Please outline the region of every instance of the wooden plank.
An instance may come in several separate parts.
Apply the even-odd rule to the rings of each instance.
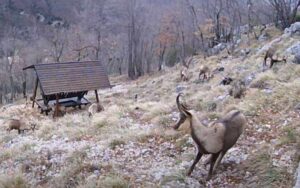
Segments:
[[[37,92],[38,85],[39,81],[37,77],[36,80],[34,89],[32,101],[33,101],[32,106],[32,108],[34,108],[35,100]]]
[[[97,103],[99,103],[99,99],[98,92],[99,91],[95,90],[96,99]]]

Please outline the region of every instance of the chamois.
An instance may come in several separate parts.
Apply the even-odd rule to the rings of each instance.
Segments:
[[[187,67],[183,67],[180,73],[180,75],[181,81],[188,81],[188,68]]]
[[[201,75],[203,75],[203,80],[202,78],[203,82],[206,78],[207,79],[213,75],[210,74],[210,70],[209,67],[205,65],[201,65],[200,67],[199,74],[199,81],[201,79]]]
[[[194,168],[201,158],[203,154],[212,154],[210,162],[210,167],[207,179],[208,181],[212,176],[213,172],[217,167],[226,153],[237,141],[240,136],[244,130],[246,126],[246,120],[244,115],[240,111],[236,110],[231,110],[219,120],[209,124],[208,126],[202,124],[196,116],[192,110],[188,110],[187,107],[180,102],[180,98],[183,94],[179,94],[176,99],[177,106],[179,110],[180,114],[180,118],[178,122],[173,128],[178,129],[182,123],[183,123],[187,120],[189,121],[189,125],[190,133],[193,139],[196,144],[198,151],[197,155],[193,163],[187,173],[188,177],[191,174]]]
[[[88,108],[88,112],[89,116],[90,117],[96,113],[100,112],[104,110],[104,107],[99,103],[94,103]]]
[[[242,98],[240,97],[244,96],[246,89],[245,83],[243,81],[239,80],[235,80],[231,83],[231,87],[229,91],[229,95],[234,97],[235,98]]]
[[[18,134],[24,133],[25,130],[30,130],[34,131],[36,126],[36,124],[35,123],[31,123],[30,126],[31,126],[30,128],[26,128],[25,124],[19,120],[15,119],[11,119],[7,121],[8,125],[7,131],[10,132],[10,131],[16,129],[14,130],[18,130]]]
[[[274,59],[273,57],[276,51],[276,48],[272,47],[268,49],[264,57],[263,67],[266,67],[267,63],[267,59],[270,58],[271,60],[269,68],[273,68],[271,67],[275,64],[273,63],[282,62],[286,63],[286,58],[284,57],[281,59]]]

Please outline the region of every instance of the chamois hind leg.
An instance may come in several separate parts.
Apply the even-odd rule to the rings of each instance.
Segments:
[[[272,68],[275,62],[275,60],[273,59],[271,59],[270,66],[269,68]]]
[[[213,169],[213,171],[214,173],[216,169],[219,165],[222,159],[228,150],[224,150],[226,151],[222,151],[219,155]]]
[[[211,164],[210,162],[210,167],[208,175],[206,179],[207,181],[211,179],[213,172],[213,168],[216,161],[220,153],[221,152],[214,154],[212,154],[211,161],[210,160]]]
[[[192,165],[187,173],[187,176],[190,176],[195,166],[199,161],[201,158],[203,154],[199,151],[198,151],[197,155]]]

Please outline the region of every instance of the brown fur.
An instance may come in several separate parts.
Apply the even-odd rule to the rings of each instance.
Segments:
[[[63,106],[59,106],[58,108],[58,112],[54,112],[53,114],[53,118],[58,117],[63,117],[66,113],[66,108]]]
[[[183,67],[180,73],[180,75],[181,81],[188,81],[188,68],[187,67]]]
[[[11,119],[7,121],[8,126],[7,131],[10,132],[12,130],[17,130],[19,135],[20,134],[23,132],[23,134],[25,130],[30,130],[34,131],[36,127],[36,124],[32,123],[31,122],[31,126],[30,128],[26,128],[25,124],[19,120],[15,119]]]
[[[181,119],[178,122],[173,128],[178,129],[181,124],[188,120],[190,125],[191,135],[198,148],[198,153],[194,161],[187,174],[187,176],[191,174],[194,168],[201,158],[203,154],[212,154],[210,162],[210,167],[207,179],[208,181],[211,177],[213,172],[217,167],[221,161],[226,152],[234,145],[244,130],[246,125],[246,120],[244,116],[241,112],[237,110],[233,110],[229,112],[225,115],[218,121],[212,123],[207,126],[203,125],[198,119],[195,115],[193,111],[187,109],[186,106],[181,104],[179,100],[181,94],[177,95],[176,103],[181,115]]]
[[[240,98],[244,96],[245,95],[246,87],[244,82],[240,80],[234,80],[231,84],[231,89],[229,91],[229,95],[233,96],[235,98]]]
[[[274,56],[276,52],[276,48],[272,47],[268,49],[266,53],[264,58],[263,67],[266,67],[267,63],[267,59],[270,58],[271,61],[270,64],[269,68],[273,68],[271,67],[275,64],[273,63],[282,62],[286,63],[286,58],[284,57],[281,59],[275,59]]]
[[[199,80],[201,80],[201,76],[203,75],[203,76],[202,80],[206,80],[210,78],[208,77],[211,77],[211,75],[209,67],[205,65],[201,65],[200,67],[199,74]]]

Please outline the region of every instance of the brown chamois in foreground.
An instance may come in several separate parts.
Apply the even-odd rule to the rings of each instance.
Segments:
[[[104,110],[104,107],[99,103],[94,103],[88,108],[88,112],[89,116],[90,117],[96,113],[100,112]]]
[[[188,79],[188,68],[184,66],[181,70],[180,73],[180,77],[181,81],[188,81],[189,77]]]
[[[246,120],[244,115],[240,111],[236,110],[232,110],[227,113],[223,118],[206,126],[201,123],[194,112],[190,110],[188,110],[186,106],[180,103],[180,98],[182,94],[179,94],[176,99],[177,106],[180,112],[180,118],[174,127],[174,129],[178,129],[185,121],[189,120],[189,125],[190,133],[193,139],[197,146],[198,152],[196,157],[192,165],[186,174],[190,176],[194,168],[201,158],[203,154],[212,154],[210,161],[210,167],[207,179],[208,181],[212,176],[213,172],[217,167],[226,153],[237,141],[240,136],[243,132],[246,126]]]
[[[270,64],[269,68],[273,68],[271,67],[275,64],[273,63],[282,62],[286,63],[286,58],[284,57],[281,59],[274,59],[273,56],[274,56],[276,52],[276,48],[272,47],[268,49],[264,57],[263,67],[266,67],[267,63],[267,59],[270,58],[271,62],[270,60]]]
[[[10,132],[12,130],[18,130],[18,134],[24,133],[25,130],[30,130],[34,131],[36,126],[36,124],[35,123],[31,123],[30,126],[30,128],[26,128],[25,124],[19,120],[15,119],[11,119],[7,121],[8,126],[7,131]]]
[[[203,75],[203,80],[202,78],[203,81],[208,79],[209,78],[213,76],[211,75],[209,67],[205,65],[201,65],[200,67],[199,74],[199,80],[201,80],[201,76]]]

